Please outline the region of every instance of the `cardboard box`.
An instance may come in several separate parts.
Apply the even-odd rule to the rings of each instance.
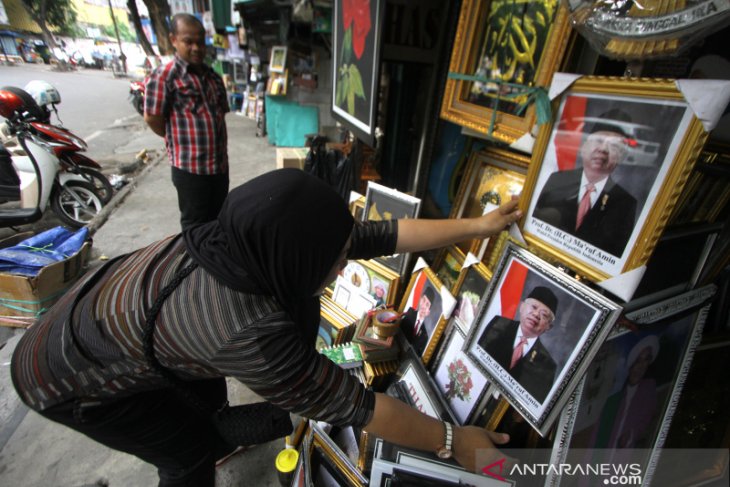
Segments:
[[[305,162],[308,151],[308,148],[277,148],[276,153],[276,169],[285,168],[292,168],[304,169]]]
[[[34,317],[50,307],[54,303],[72,286],[83,273],[89,259],[92,245],[91,241],[87,241],[77,253],[65,260],[44,267],[36,277],[29,277],[4,273],[0,273],[0,315],[13,316]],[[34,234],[30,232],[25,232],[0,241],[0,248],[10,247]]]

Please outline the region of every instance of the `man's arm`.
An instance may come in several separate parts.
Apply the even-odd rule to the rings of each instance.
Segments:
[[[164,116],[160,115],[154,115],[144,114],[144,120],[154,133],[162,137],[165,137],[165,121]]]
[[[374,411],[371,421],[363,428],[368,432],[387,441],[408,447],[426,451],[435,452],[444,443],[444,427],[441,421],[430,417],[396,399],[377,392]],[[508,435],[500,433],[491,432],[483,428],[472,426],[461,426],[454,425],[453,450],[455,460],[468,470],[473,472],[477,470],[476,457],[477,450],[483,450],[489,458],[485,458],[488,464],[502,456],[494,445],[506,443],[509,439]]]
[[[523,213],[517,209],[518,201],[516,196],[510,201],[504,204],[497,209],[482,216],[474,218],[452,219],[402,219],[398,221],[398,235],[396,247],[396,253],[409,252],[415,252],[443,247],[459,242],[476,238],[482,239],[490,237],[505,229],[512,223],[518,220]]]

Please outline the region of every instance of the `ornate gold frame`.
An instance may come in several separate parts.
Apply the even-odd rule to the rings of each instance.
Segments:
[[[434,271],[444,284],[448,284],[440,277],[440,271],[444,265],[447,267],[447,271],[453,268],[448,265],[447,257],[451,257],[458,267],[456,276],[453,280],[453,284],[449,287],[449,291],[454,295],[454,290],[459,280],[460,275],[466,256],[464,252],[455,245],[450,245],[450,246],[442,248],[434,262],[433,267]]]
[[[519,223],[528,246],[539,254],[561,262],[579,274],[595,282],[618,275],[645,264],[649,258],[668,220],[707,138],[707,133],[696,116],[692,115],[673,156],[668,150],[661,168],[669,162],[666,174],[653,201],[648,198],[646,204],[651,207],[644,219],[636,223],[641,229],[620,271],[614,274],[604,272],[584,259],[580,259],[553,245],[524,229],[533,197],[538,179],[552,134],[561,100],[568,94],[615,96],[619,99],[630,97],[652,101],[683,102],[684,98],[674,80],[639,78],[627,78],[587,76],[576,80],[568,90],[553,101],[553,121],[541,127],[534,148],[521,200],[520,207],[524,214]]]
[[[430,267],[423,267],[425,268],[411,274],[411,278],[401,300],[398,310],[402,313],[406,312],[407,302],[413,288],[420,273],[425,273],[427,279],[440,295],[443,284]],[[434,327],[434,330],[421,356],[421,359],[424,365],[428,365],[437,347],[449,319],[444,317],[442,312],[442,314]]]
[[[483,178],[488,170],[499,170],[516,179],[521,179],[523,184],[530,160],[529,156],[520,154],[507,150],[494,147],[488,147],[470,155],[466,170],[461,181],[449,218],[454,219],[479,216],[482,212],[474,212],[474,206],[479,204],[479,189],[484,183]],[[483,241],[476,239],[455,244],[465,254],[470,251],[479,257],[480,251]],[[499,194],[502,200],[506,199],[507,194]]]
[[[453,73],[475,75],[481,48],[480,41],[486,28],[489,9],[496,0],[464,0],[461,7],[458,26],[453,46],[449,70]],[[483,134],[488,135],[493,110],[468,101],[468,93],[472,82],[452,79],[446,81],[440,117]],[[552,26],[546,39],[545,46],[539,60],[536,64],[534,79],[521,82],[528,86],[548,86],[555,71],[557,71],[565,53],[569,35],[571,31],[568,11],[558,0],[543,0],[544,3],[557,7],[552,22]],[[530,132],[536,120],[536,111],[534,106],[529,106],[520,116],[498,111],[491,137],[509,144]],[[516,4],[530,1],[528,0],[516,0]],[[508,82],[517,82],[510,78],[502,80]],[[516,44],[520,44],[519,40],[510,39]],[[521,42],[530,42],[523,38]],[[513,0],[501,0],[509,2]]]

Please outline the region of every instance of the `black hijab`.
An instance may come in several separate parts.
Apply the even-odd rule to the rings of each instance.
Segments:
[[[195,261],[221,283],[228,287],[241,292],[274,296],[295,322],[301,326],[302,336],[308,341],[314,343],[319,322],[319,298],[314,296],[334,264],[350,235],[354,222],[343,199],[324,182],[297,169],[280,169],[260,176],[232,190],[227,197],[216,221],[190,227],[183,232],[187,250]]]

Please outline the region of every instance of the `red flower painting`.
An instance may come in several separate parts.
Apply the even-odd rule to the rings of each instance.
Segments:
[[[370,4],[370,0],[343,0],[343,27],[346,32],[354,23],[352,35],[352,46],[357,59],[361,58],[365,48],[365,42],[367,35],[370,31],[371,27]]]
[[[370,9],[370,0],[341,0],[342,9],[343,35],[341,50],[341,63],[338,69],[338,78],[336,94],[336,106],[345,106],[349,114],[355,115],[355,98],[367,100],[363,85],[362,77],[355,61],[361,59],[364,53],[367,39],[372,27]]]

